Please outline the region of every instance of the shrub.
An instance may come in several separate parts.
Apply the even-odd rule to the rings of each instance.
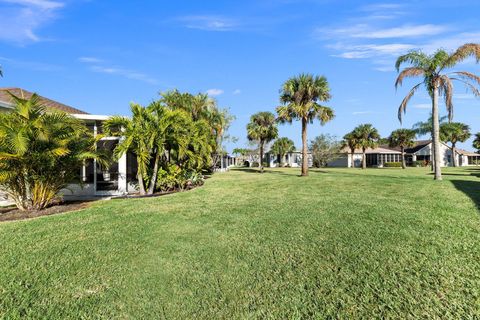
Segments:
[[[414,167],[425,167],[429,165],[429,162],[425,160],[416,160],[418,161],[414,161],[413,164]]]
[[[400,162],[385,162],[384,165],[384,167],[396,167],[394,168],[402,167],[402,163]]]
[[[259,167],[259,162],[255,162],[257,161],[253,162],[252,163],[252,167]]]
[[[166,192],[178,190],[183,190],[192,188],[196,186],[203,185],[204,181],[204,177],[201,173],[191,170],[182,170],[178,165],[170,164],[165,167],[159,170],[158,178],[156,186],[157,191]]]

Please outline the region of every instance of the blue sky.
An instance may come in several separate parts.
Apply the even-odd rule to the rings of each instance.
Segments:
[[[222,107],[228,107],[236,119],[229,132],[240,140],[227,146],[230,151],[234,146],[246,146],[245,127],[250,115],[258,111],[274,111],[278,103],[278,92],[283,82],[291,76],[304,72],[325,75],[329,81],[333,98],[328,103],[336,112],[335,120],[322,127],[318,123],[309,127],[309,139],[321,133],[329,133],[340,137],[360,123],[372,123],[384,137],[400,126],[396,116],[399,103],[413,82],[408,81],[397,93],[393,85],[396,73],[393,67],[396,56],[417,48],[430,52],[440,47],[451,50],[466,42],[480,42],[479,1],[370,1],[312,0],[182,1],[35,0],[0,0],[0,63],[4,71],[4,78],[0,78],[0,87],[21,87],[94,114],[129,114],[129,102],[147,103],[158,96],[158,92],[176,88],[182,91],[212,93]],[[458,85],[456,91],[454,120],[468,123],[474,132],[480,131],[480,102]],[[425,92],[419,92],[409,108],[402,126],[407,127],[428,117],[429,100]],[[300,126],[295,124],[280,126],[280,135],[292,138],[300,147]],[[473,60],[464,62],[456,68],[479,73],[480,68]],[[463,146],[472,149],[469,142]]]

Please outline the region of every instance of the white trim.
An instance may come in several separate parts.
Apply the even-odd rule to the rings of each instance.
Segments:
[[[78,119],[85,120],[98,120],[102,121],[107,120],[112,117],[111,116],[105,115],[100,115],[82,114],[72,114],[72,116]]]

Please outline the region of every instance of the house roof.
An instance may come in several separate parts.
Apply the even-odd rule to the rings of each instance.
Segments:
[[[390,147],[387,145],[379,145],[378,147],[374,148],[367,148],[365,152],[367,154],[401,154],[401,152],[395,148]],[[349,148],[345,148],[341,150],[345,153],[350,153],[350,149]],[[355,153],[363,153],[362,149],[355,149]]]
[[[470,151],[465,150],[456,148],[456,152],[462,155],[469,156],[480,156],[480,154],[478,153],[477,153]]]
[[[431,140],[417,140],[419,141],[414,141],[414,145],[412,147],[408,148],[405,149],[405,152],[408,153],[414,153],[422,149],[431,143]]]
[[[23,89],[19,88],[0,88],[0,102],[3,102],[4,104],[11,105],[13,102],[13,98],[8,94],[10,93],[18,97],[25,99],[29,99],[33,94],[33,93]],[[39,95],[38,96],[42,105],[51,110],[56,110],[65,112],[71,114],[89,114],[83,111],[61,103],[44,97]]]

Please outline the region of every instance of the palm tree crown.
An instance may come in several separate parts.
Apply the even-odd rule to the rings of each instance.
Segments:
[[[362,168],[365,169],[366,167],[366,149],[371,148],[375,148],[378,144],[378,139],[380,139],[380,136],[376,128],[375,128],[370,124],[363,124],[358,126],[353,130],[353,134],[355,137],[358,146],[362,149],[363,153]]]
[[[334,118],[334,111],[330,108],[319,104],[328,101],[331,99],[330,90],[327,79],[323,76],[314,76],[310,74],[299,74],[301,75],[288,79],[283,85],[280,94],[280,99],[282,106],[277,107],[278,120],[282,123],[290,123],[294,120],[301,120],[302,124],[302,175],[308,175],[308,162],[307,155],[308,151],[307,140],[307,124],[312,123],[314,119],[318,119],[322,125]]]
[[[397,129],[391,133],[388,139],[389,141],[389,146],[394,147],[400,147],[402,154],[402,168],[404,169],[406,168],[405,153],[405,148],[412,147],[414,144],[414,140],[416,136],[416,131],[411,129]]]
[[[273,144],[270,150],[272,152],[275,154],[280,156],[280,161],[279,166],[282,166],[283,159],[285,155],[287,153],[295,151],[295,147],[294,142],[290,139],[286,137],[282,137],[282,138],[277,139]]]
[[[464,142],[469,139],[471,135],[469,126],[463,123],[455,122],[451,122],[449,123],[445,123],[440,126],[440,137],[442,141],[451,143],[451,147],[453,163],[453,166],[456,167],[457,165],[456,144],[459,142]]]
[[[265,144],[275,139],[278,135],[278,129],[276,123],[275,115],[270,112],[259,112],[253,115],[252,114],[250,121],[247,125],[247,136],[248,140],[253,141],[257,141],[259,144],[260,157],[259,161],[260,169],[263,173],[263,153]]]

